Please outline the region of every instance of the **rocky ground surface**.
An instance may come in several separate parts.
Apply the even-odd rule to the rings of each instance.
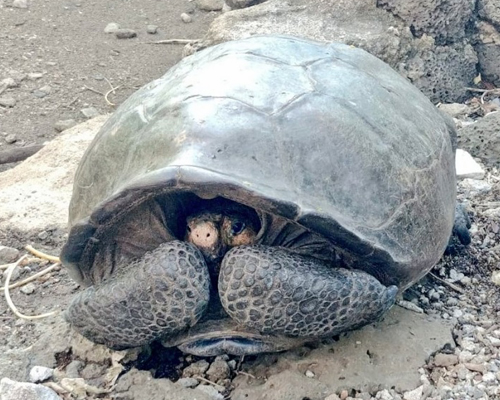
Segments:
[[[2,293],[0,301],[0,398],[4,400],[25,399],[257,399],[324,400],[350,399],[411,400],[480,399],[487,400],[500,398],[500,121],[498,91],[492,90],[463,104],[441,105],[442,110],[455,117],[459,130],[459,144],[480,163],[463,171],[458,187],[459,197],[467,206],[471,219],[472,245],[445,256],[427,277],[406,292],[403,302],[379,323],[330,341],[279,354],[244,358],[222,357],[203,359],[156,347],[115,353],[91,344],[71,331],[59,314],[35,321],[15,316]],[[0,106],[0,150],[51,141],[52,147],[47,146],[27,162],[0,174],[0,266],[19,260],[27,243],[44,252],[57,255],[65,237],[66,206],[73,172],[80,153],[104,120],[104,116],[61,134],[61,130],[95,115],[93,108],[100,114],[108,113],[138,87],[160,75],[181,56],[181,47],[145,43],[163,39],[200,38],[217,12],[203,11],[187,0],[169,0],[166,14],[164,2],[150,1],[140,2],[122,1],[105,5],[68,0],[64,2],[42,1],[0,1],[0,77],[5,88],[0,97],[9,101]],[[63,310],[79,287],[56,265],[50,272],[10,290],[13,304],[26,316]],[[52,265],[51,261],[29,257],[9,278],[14,285]],[[103,30],[111,21],[136,32],[135,38],[121,39]],[[2,267],[1,286],[6,284],[6,268]],[[119,35],[134,36],[131,31],[120,31]]]

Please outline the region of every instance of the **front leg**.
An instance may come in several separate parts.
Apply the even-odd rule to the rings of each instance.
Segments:
[[[233,248],[224,258],[219,279],[219,293],[223,307],[236,322],[264,333],[271,333],[299,337],[319,337],[330,336],[360,327],[376,320],[394,304],[398,290],[396,286],[385,287],[374,277],[364,272],[330,267],[312,258],[294,254],[282,248],[259,246]]]
[[[154,250],[147,253],[140,259],[119,269],[116,273],[97,285],[89,287],[74,298],[65,314],[65,318],[81,334],[94,342],[105,345],[113,349],[121,349],[139,346],[178,332],[195,324],[206,310],[210,294],[210,279],[205,261],[200,251],[190,244],[179,241],[171,241],[160,245]]]

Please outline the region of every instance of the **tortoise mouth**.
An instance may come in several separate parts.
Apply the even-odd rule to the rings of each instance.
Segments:
[[[226,354],[239,356],[270,352],[278,352],[287,350],[301,345],[313,339],[307,338],[295,338],[265,334],[239,326],[229,318],[222,319],[212,319],[200,322],[191,328],[175,336],[162,341],[162,345],[166,347],[178,347],[181,351],[198,356],[216,356]]]

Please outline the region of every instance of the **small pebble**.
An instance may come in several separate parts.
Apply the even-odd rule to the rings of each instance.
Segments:
[[[500,286],[500,271],[494,271],[492,274],[491,279],[492,283],[496,285],[496,286]]]
[[[61,120],[57,121],[54,125],[54,129],[58,132],[62,132],[78,124],[77,123],[76,121],[72,119],[67,119],[69,120]]]
[[[14,98],[10,97],[0,97],[0,106],[10,108],[14,107],[16,103],[16,101]]]
[[[224,396],[216,390],[213,386],[207,385],[198,385],[195,390],[198,390],[203,392],[211,397],[212,399],[217,400],[224,400]]]
[[[3,400],[62,400],[55,391],[43,385],[31,383],[14,381],[8,378],[2,378],[0,382],[0,398]]]
[[[88,119],[90,119],[96,117],[100,115],[99,111],[95,108],[93,107],[89,107],[81,110],[81,113]]]
[[[3,86],[7,88],[14,88],[19,86],[19,85],[13,78],[9,77],[2,80],[0,86]]]
[[[190,23],[192,22],[192,18],[189,14],[185,13],[182,13],[180,16],[182,21],[185,23]]]
[[[305,375],[306,377],[310,378],[314,378],[315,376],[315,374],[311,371],[310,370],[306,370]]]
[[[154,25],[147,25],[147,26],[146,30],[148,34],[156,34],[158,31],[158,26]]]
[[[52,378],[54,370],[53,369],[41,366],[35,366],[30,370],[29,377],[30,381],[34,383],[42,382]]]
[[[27,9],[28,7],[28,1],[26,0],[14,0],[12,4],[12,7],[17,8],[23,9]]]
[[[435,355],[434,361],[434,365],[438,366],[439,367],[446,367],[450,366],[455,365],[459,362],[458,358],[459,357],[454,354],[447,354],[439,353]]]
[[[21,287],[20,291],[24,294],[29,295],[35,292],[36,287],[34,283],[29,283]]]
[[[114,32],[117,39],[128,39],[137,37],[137,32],[131,29],[119,29]]]
[[[37,80],[43,77],[43,73],[29,73],[28,76],[29,79],[32,80]]]
[[[193,388],[199,385],[199,381],[197,379],[193,378],[182,378],[175,382],[185,388]]]
[[[182,377],[186,377],[201,376],[203,377],[204,373],[208,370],[209,366],[209,363],[205,360],[200,360],[185,368],[183,371]]]
[[[15,262],[19,257],[20,252],[16,248],[0,245],[0,264],[5,264]]]
[[[196,0],[196,4],[200,10],[209,11],[218,11],[222,10],[224,4],[224,0]]]
[[[104,32],[108,34],[113,33],[120,29],[120,25],[116,23],[112,22],[110,23],[108,23],[104,29]]]
[[[19,268],[15,268],[12,272],[10,280],[12,283],[12,281],[16,281],[20,277],[21,273],[21,269]],[[7,276],[7,270],[4,270],[3,273],[3,279],[5,280]]]
[[[10,134],[5,137],[5,142],[9,144],[13,144],[14,143],[18,140],[16,135],[14,134]]]
[[[206,372],[208,379],[216,383],[222,380],[229,378],[230,374],[230,369],[225,360],[224,361],[219,355],[210,366],[210,367]]]
[[[332,394],[327,396],[324,400],[340,400],[340,397],[335,393]]]

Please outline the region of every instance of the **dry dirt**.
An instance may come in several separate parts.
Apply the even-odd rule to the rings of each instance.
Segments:
[[[80,110],[93,106],[102,114],[112,112],[116,107],[108,104],[103,95],[113,87],[118,89],[108,96],[111,103],[118,105],[133,92],[146,83],[161,76],[181,58],[182,45],[156,45],[147,43],[164,39],[196,39],[202,37],[211,22],[218,13],[198,10],[192,0],[146,0],[140,1],[124,0],[94,1],[72,0],[31,0],[27,9],[11,7],[13,0],[0,0],[0,81],[11,77],[19,83],[18,87],[7,89],[0,97],[13,97],[17,103],[11,108],[0,106],[0,151],[16,146],[42,143],[59,135],[54,128],[56,121],[72,119],[80,123],[86,119]],[[135,30],[138,37],[130,39],[117,39],[114,34],[104,34],[104,28],[111,22],[118,23],[121,27]],[[147,34],[147,25],[158,25],[158,34]],[[188,13],[192,18],[192,23],[184,23],[180,17],[181,13]],[[38,90],[50,86],[50,93],[41,98]],[[14,144],[7,144],[5,138],[13,134],[17,140]]]

